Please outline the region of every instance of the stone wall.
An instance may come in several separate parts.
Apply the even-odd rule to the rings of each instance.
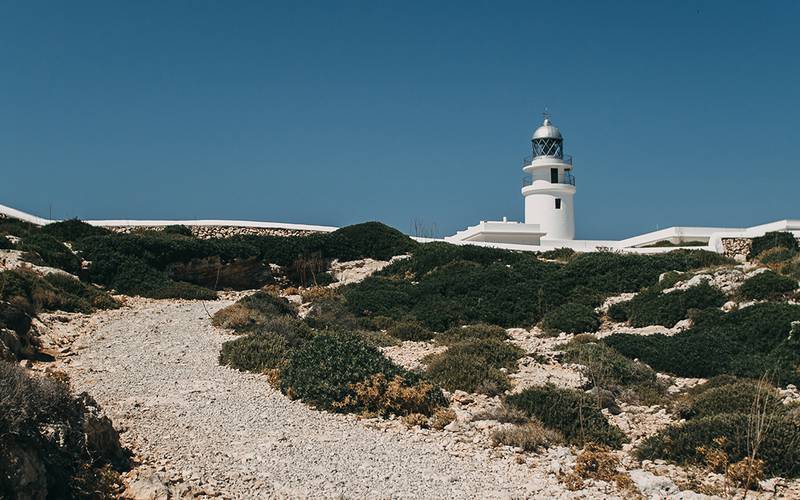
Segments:
[[[186,226],[192,231],[193,235],[201,239],[223,238],[232,236],[243,235],[280,236],[284,237],[293,236],[303,236],[315,233],[315,231],[278,228],[244,227],[232,226]],[[114,226],[105,228],[112,231],[125,234],[148,230],[157,231],[163,230],[165,226]]]
[[[722,238],[723,255],[738,260],[746,260],[752,246],[752,239],[748,238]]]

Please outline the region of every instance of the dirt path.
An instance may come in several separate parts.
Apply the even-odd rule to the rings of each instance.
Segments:
[[[123,439],[144,463],[143,469],[157,471],[165,482],[192,485],[211,494],[239,498],[296,497],[399,498],[571,497],[553,476],[506,458],[490,458],[488,453],[462,457],[450,455],[437,439],[407,431],[370,428],[353,417],[314,411],[270,388],[262,376],[242,373],[217,365],[219,346],[230,337],[213,328],[201,302],[148,301],[132,298],[124,309],[99,313],[82,325],[86,329],[72,349],[75,354],[64,364],[78,390],[87,390],[97,399],[123,433]],[[228,303],[208,304],[211,313]]]

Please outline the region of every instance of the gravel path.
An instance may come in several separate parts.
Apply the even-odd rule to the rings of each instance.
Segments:
[[[77,389],[90,391],[123,432],[123,439],[146,465],[174,482],[190,483],[212,494],[235,498],[296,497],[395,498],[454,498],[569,497],[573,495],[540,469],[532,469],[507,458],[489,458],[489,453],[455,457],[442,447],[441,440],[404,430],[371,428],[353,417],[314,411],[270,388],[263,376],[242,373],[217,365],[220,344],[231,337],[212,327],[202,303],[131,299],[124,309],[98,313],[81,327],[87,330],[73,346],[73,355],[65,365]],[[208,303],[211,314],[229,302]]]

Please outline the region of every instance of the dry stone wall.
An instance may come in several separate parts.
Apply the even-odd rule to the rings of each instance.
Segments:
[[[277,236],[287,237],[292,236],[304,236],[315,233],[317,231],[280,228],[247,227],[233,226],[187,226],[197,238],[204,239],[223,238],[242,235]],[[105,228],[112,231],[126,234],[144,231],[160,231],[164,229],[164,226],[114,226]]]
[[[723,255],[739,260],[745,260],[749,254],[752,246],[752,239],[746,238],[724,238],[721,240],[723,249]]]

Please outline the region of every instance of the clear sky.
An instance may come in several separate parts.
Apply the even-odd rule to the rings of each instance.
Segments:
[[[377,219],[408,232],[415,219],[445,235],[483,220],[522,219],[521,164],[545,106],[564,135],[566,152],[575,156],[577,233],[579,238],[618,238],[673,225],[747,226],[784,218],[800,218],[800,1],[586,1],[542,2],[396,1],[178,2],[153,1],[0,1],[0,203],[45,216],[93,218],[231,218],[336,225]]]

